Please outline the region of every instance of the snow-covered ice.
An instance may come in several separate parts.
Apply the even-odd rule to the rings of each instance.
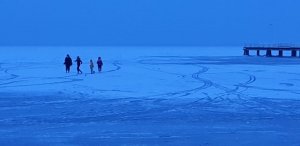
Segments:
[[[242,47],[1,47],[0,52],[0,145],[152,145],[190,145],[211,146],[254,145],[258,146],[275,145],[283,145],[300,146],[300,58],[250,57],[242,56]],[[79,55],[83,61],[82,69],[84,73],[77,76],[75,62],[71,69],[71,73],[66,74],[63,63],[65,55],[69,53],[73,60]],[[95,62],[98,56],[102,56],[104,63],[103,72],[90,75],[88,62],[91,58]]]

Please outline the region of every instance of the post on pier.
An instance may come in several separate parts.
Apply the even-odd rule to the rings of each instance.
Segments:
[[[291,52],[291,56],[294,57],[298,56],[297,55],[297,50],[292,50]]]
[[[266,56],[270,57],[271,55],[272,57],[272,50],[271,49],[267,49],[266,54]]]
[[[283,57],[283,50],[279,50],[279,55],[277,56],[282,57]]]
[[[260,50],[257,50],[257,56],[260,56]]]
[[[249,56],[249,50],[245,48],[244,49],[244,55]]]

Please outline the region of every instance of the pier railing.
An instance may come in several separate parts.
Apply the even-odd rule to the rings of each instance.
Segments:
[[[244,47],[258,47],[269,48],[267,47],[272,48],[293,48],[297,47],[295,48],[300,48],[300,45],[298,44],[282,43],[279,43],[275,44],[244,44]]]

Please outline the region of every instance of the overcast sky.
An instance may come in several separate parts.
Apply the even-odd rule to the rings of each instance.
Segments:
[[[151,46],[169,45],[176,46],[215,46],[224,45],[229,46],[242,45],[246,43],[296,43],[300,44],[300,0],[0,0],[0,45],[21,45],[70,46],[85,45],[94,46],[109,45],[113,46],[125,45],[138,46],[136,45]]]

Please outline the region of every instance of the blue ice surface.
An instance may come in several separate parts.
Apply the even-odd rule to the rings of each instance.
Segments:
[[[192,100],[188,103],[180,100],[148,99],[82,99],[66,97],[62,95],[49,95],[45,96],[23,95],[17,95],[1,94],[1,133],[0,144],[3,145],[248,145],[295,145],[299,144],[299,114],[295,113],[299,108],[300,101],[290,100],[258,99],[253,99],[249,101],[230,101],[202,100],[206,102],[196,102]],[[244,104],[242,108],[234,109],[238,111],[228,111],[228,108],[235,108],[232,104]],[[263,106],[270,110],[262,110]]]
[[[164,50],[151,48],[142,53],[135,50],[130,53],[130,49],[126,50],[126,57],[105,59],[105,66],[102,73],[81,75],[76,75],[73,68],[71,74],[65,74],[62,62],[64,56],[60,58],[50,53],[35,56],[43,56],[35,60],[27,54],[18,54],[21,61],[10,60],[9,54],[0,59],[0,145],[150,145],[202,145],[206,146],[241,145],[249,146],[256,145],[286,145],[297,146],[300,142],[299,136],[300,132],[299,124],[300,118],[299,81],[298,58],[285,57],[287,58],[243,56],[210,56],[197,52],[183,54],[181,49],[161,55]],[[84,58],[91,53],[85,49],[81,49]],[[135,57],[129,57],[132,52]],[[37,55],[38,51],[33,50]],[[83,64],[83,69],[87,64]],[[49,59],[53,64],[49,63]]]

